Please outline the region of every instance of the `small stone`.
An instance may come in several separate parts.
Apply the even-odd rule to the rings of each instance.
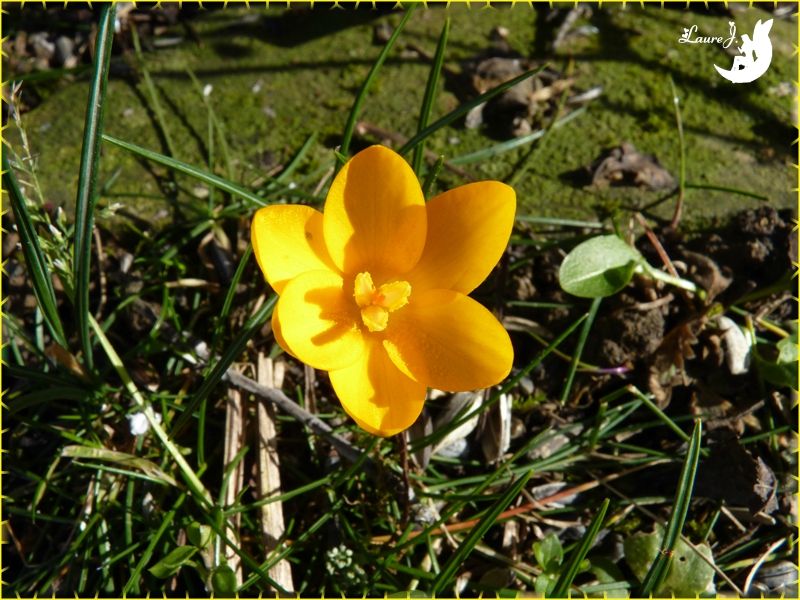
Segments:
[[[62,35],[57,38],[55,44],[55,53],[56,63],[66,68],[72,68],[76,66],[78,61],[74,54],[75,42],[69,37]]]

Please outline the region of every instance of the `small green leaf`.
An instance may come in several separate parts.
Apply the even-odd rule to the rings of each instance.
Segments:
[[[178,572],[180,568],[188,563],[193,555],[198,551],[194,546],[179,546],[174,549],[165,557],[155,565],[148,570],[153,576],[163,579],[171,576]]]
[[[236,575],[232,568],[227,565],[221,565],[212,571],[211,579],[212,587],[214,595],[218,597],[235,597],[237,589]]]
[[[187,528],[187,536],[189,540],[196,548],[201,549],[206,547],[210,543],[212,535],[212,529],[210,526],[201,524],[193,521]]]
[[[798,361],[798,341],[797,334],[796,332],[788,337],[783,339],[776,344],[779,354],[776,360],[777,364],[790,364]]]
[[[563,562],[563,549],[559,539],[553,532],[544,537],[541,541],[534,542],[533,547],[533,552],[540,567],[545,571],[553,571]]]
[[[544,573],[536,578],[534,584],[534,591],[544,597],[549,597],[552,590],[555,587],[557,575],[549,573]]]
[[[653,592],[659,596],[694,597],[713,588],[714,569],[685,542],[680,538],[677,543],[664,582]],[[625,560],[637,578],[643,580],[646,576],[652,563],[659,554],[664,530],[657,524],[655,531],[649,534],[639,533],[627,538],[624,543]],[[708,545],[704,543],[697,546],[699,552],[713,563],[712,552]]]
[[[789,387],[798,390],[798,345],[797,333],[793,332],[790,336],[781,340],[775,344],[778,354],[774,361],[766,359],[760,351],[754,353],[761,376],[767,381],[778,387]],[[764,349],[767,356],[772,357],[774,348],[769,347]],[[760,349],[765,347],[759,344]]]
[[[562,289],[573,295],[588,298],[606,297],[614,294],[626,286],[630,281],[636,268],[643,259],[640,253],[615,235],[608,235],[592,238],[576,246],[563,261],[559,271],[559,281]]]
[[[702,442],[702,421],[696,418],[692,435],[689,443],[676,490],[671,512],[659,550],[647,574],[642,582],[641,595],[649,598],[655,591],[659,589],[669,571],[681,535],[690,503],[700,455]]]
[[[760,375],[768,382],[778,387],[790,387],[798,390],[797,363],[773,363],[762,359],[758,360]]]
[[[608,598],[627,598],[629,584],[628,584],[623,573],[617,565],[607,557],[593,557],[589,563],[589,571],[596,576],[598,581],[602,584],[607,584],[606,593]]]

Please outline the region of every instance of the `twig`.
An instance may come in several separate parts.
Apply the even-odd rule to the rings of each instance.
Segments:
[[[754,579],[758,571],[769,556],[786,542],[786,538],[782,538],[773,543],[759,558],[753,566],[748,575],[745,581],[743,592],[739,595],[749,596],[751,587]]]
[[[335,433],[329,425],[300,406],[289,398],[279,390],[260,385],[251,379],[229,368],[223,379],[249,392],[266,399],[316,433],[326,438],[347,461],[354,462],[360,460],[363,452]],[[210,360],[208,345],[203,341],[195,338],[187,340],[185,336],[181,336],[168,322],[163,322],[161,333],[174,344],[190,342],[195,355],[187,353],[183,354],[184,358],[195,363],[202,363],[207,364]],[[142,317],[149,317],[154,323],[157,318],[158,307],[140,300],[134,302],[134,306],[140,310]],[[376,472],[375,463],[368,457],[364,463],[365,470],[373,476]],[[259,302],[263,301],[263,295]]]
[[[679,276],[671,260],[664,249],[662,245],[640,212],[636,212],[635,215],[636,219],[643,228],[648,239],[658,254],[665,267],[673,277],[679,277]]]
[[[262,398],[266,399],[316,433],[323,436],[335,447],[342,457],[351,462],[356,462],[361,458],[362,452],[333,431],[330,426],[298,405],[279,390],[261,385],[249,378],[229,369],[223,379],[240,388]],[[374,474],[375,464],[368,458],[365,462],[365,468]]]
[[[552,51],[557,51],[566,38],[568,34],[580,17],[584,16],[585,7],[576,5],[574,8],[570,9],[557,31],[555,38],[552,43],[551,48]]]
[[[657,464],[671,462],[671,459],[655,460],[645,465],[641,465],[591,481],[568,488],[551,495],[503,512],[495,520],[499,521],[529,512],[537,508],[541,509],[548,505],[573,495],[588,491],[601,485]],[[478,518],[439,527],[428,532],[429,536],[443,535],[447,532],[453,533],[459,531],[472,528],[480,522]],[[384,544],[391,540],[391,536],[387,535],[373,536],[370,541],[374,544]],[[422,531],[413,531],[406,537],[406,541],[421,535]]]
[[[93,234],[97,256],[99,287],[100,297],[99,302],[94,314],[96,319],[100,319],[107,300],[107,280],[104,267],[105,259],[100,233],[97,227],[93,227]]]

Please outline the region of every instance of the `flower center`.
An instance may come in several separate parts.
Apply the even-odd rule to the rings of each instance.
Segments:
[[[394,311],[406,305],[411,292],[411,285],[405,281],[397,281],[383,284],[376,288],[369,272],[362,272],[355,276],[354,291],[354,296],[361,313],[362,321],[371,332],[378,332],[386,329],[388,322],[389,313]]]

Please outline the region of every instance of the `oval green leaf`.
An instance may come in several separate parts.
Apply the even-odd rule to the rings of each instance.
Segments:
[[[189,563],[192,557],[197,551],[196,547],[183,545],[175,548],[165,557],[160,561],[148,570],[155,577],[162,579],[172,576],[179,571],[181,567]]]
[[[606,235],[592,238],[576,246],[563,261],[559,271],[559,281],[563,290],[578,297],[591,298],[607,297],[616,293],[629,283],[637,266],[643,259],[640,253],[615,235]]]
[[[187,528],[186,532],[188,538],[192,545],[199,549],[203,549],[211,542],[212,536],[212,529],[210,526],[201,524],[193,521]]]
[[[236,574],[230,566],[226,565],[221,565],[212,571],[211,580],[214,595],[218,597],[235,597],[237,590]]]
[[[654,592],[659,596],[694,597],[698,594],[714,593],[714,581],[713,556],[710,547],[705,543],[697,544],[697,553],[680,538],[677,543],[668,568],[667,574],[663,582]],[[624,540],[625,560],[637,578],[643,580],[647,574],[652,563],[659,554],[664,531],[661,526],[656,526],[654,533],[638,533]]]

